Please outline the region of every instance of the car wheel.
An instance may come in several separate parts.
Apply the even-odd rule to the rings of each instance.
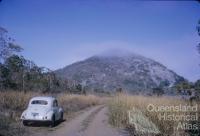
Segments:
[[[55,125],[55,115],[53,115],[51,121],[50,127],[54,127]]]
[[[24,126],[28,126],[28,121],[23,120],[23,124]]]
[[[60,121],[61,123],[63,120],[63,112],[61,112]]]

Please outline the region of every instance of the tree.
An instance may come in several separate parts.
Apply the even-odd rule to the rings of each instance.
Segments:
[[[38,67],[35,63],[31,61],[26,59],[18,54],[22,49],[19,45],[15,44],[14,40],[8,36],[8,34],[7,30],[1,27],[0,28],[0,90],[8,89],[19,90],[24,91],[25,92],[29,90],[32,91],[49,92],[56,91],[63,89],[63,90],[67,88],[68,84],[69,83],[65,81],[56,77],[55,73],[47,68],[43,67]],[[78,85],[77,90],[79,90],[82,88]]]
[[[160,96],[164,94],[164,92],[163,88],[159,87],[155,87],[157,88],[153,88],[153,94],[158,95],[156,96]]]
[[[175,87],[179,94],[182,90],[189,90],[193,88],[193,83],[189,82],[185,80],[185,81],[180,82],[175,85]]]
[[[1,27],[0,28],[0,62],[2,62],[7,58],[11,56],[16,53],[21,52],[23,50],[20,46],[16,44],[14,39],[8,36],[8,31],[5,29]]]
[[[123,93],[123,89],[120,87],[116,89],[116,93]]]
[[[196,81],[194,85],[195,90],[200,90],[200,79]]]
[[[81,93],[82,91],[82,85],[81,84],[77,84],[76,86],[76,90]]]
[[[9,76],[10,70],[2,64],[0,64],[0,90],[2,90],[9,87],[10,83],[10,80],[8,74]]]
[[[8,85],[12,88],[17,89],[22,89],[23,91],[24,87],[24,72],[26,61],[22,56],[21,56],[14,55],[6,59],[4,64],[5,66],[9,71],[8,75],[7,75],[9,79],[10,83],[9,81],[10,85]]]
[[[171,83],[167,80],[163,80],[165,81],[161,81],[159,85],[160,88],[164,88],[169,86],[170,84]]]

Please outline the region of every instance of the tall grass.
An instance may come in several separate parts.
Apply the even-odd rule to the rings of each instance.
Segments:
[[[0,113],[5,114],[7,116],[11,117],[13,119],[18,119],[20,113],[21,115],[21,111],[23,111],[26,107],[31,97],[38,95],[39,94],[33,93],[28,93],[18,92],[10,91],[6,91],[4,92],[0,92]]]
[[[27,93],[12,91],[6,91],[4,92],[0,92],[0,113],[2,113],[6,115],[6,116],[10,116],[11,118],[18,119],[19,117],[19,113],[20,115],[22,111],[27,108],[28,103],[31,98],[35,96],[50,96],[53,94],[42,94],[29,92]],[[92,95],[79,95],[62,93],[56,96],[58,100],[60,106],[67,112],[75,112],[91,106],[97,105],[100,102],[99,97]]]
[[[192,104],[188,101],[174,98],[170,97],[155,97],[135,96],[130,96],[123,94],[119,94],[110,100],[109,105],[109,111],[110,111],[109,115],[110,123],[115,126],[120,127],[125,127],[130,128],[128,129],[134,133],[135,133],[135,125],[139,124],[140,128],[142,128],[142,125],[144,129],[145,125],[150,131],[148,132],[152,132],[151,130],[154,129],[158,132],[155,132],[160,134],[167,135],[184,135],[187,133],[183,130],[179,130],[175,129],[177,125],[179,122],[176,120],[163,120],[158,119],[158,114],[160,114],[160,112],[150,112],[147,108],[149,104],[152,104],[156,106],[154,107],[165,106],[177,106],[181,104],[182,105],[188,105]],[[136,118],[136,124],[132,124],[131,125],[129,116],[128,111],[132,111],[134,117],[135,116]],[[173,112],[173,111],[169,113],[179,115],[183,113],[179,112]],[[142,130],[137,131],[143,133],[145,132]]]
[[[94,106],[100,104],[100,98],[96,96],[92,95],[76,95],[73,94],[69,95],[64,95],[58,96],[58,100],[60,104],[64,110],[65,114],[71,114],[71,113],[79,111],[84,109],[88,107]]]

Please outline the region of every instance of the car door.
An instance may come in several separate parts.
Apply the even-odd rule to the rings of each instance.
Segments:
[[[53,103],[53,109],[55,116],[56,120],[60,119],[59,118],[59,111],[58,104],[57,100],[54,100]]]

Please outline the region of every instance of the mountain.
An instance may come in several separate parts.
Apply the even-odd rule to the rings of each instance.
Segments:
[[[60,77],[75,81],[83,86],[88,90],[99,91],[106,91],[110,92],[120,88],[127,91],[131,93],[138,93],[151,91],[153,87],[154,88],[160,86],[170,86],[179,81],[185,79],[163,65],[153,60],[134,53],[126,53],[122,52],[121,56],[119,53],[115,54],[107,54],[97,55],[89,58],[83,61],[78,62],[65,67],[56,71],[56,74]]]

